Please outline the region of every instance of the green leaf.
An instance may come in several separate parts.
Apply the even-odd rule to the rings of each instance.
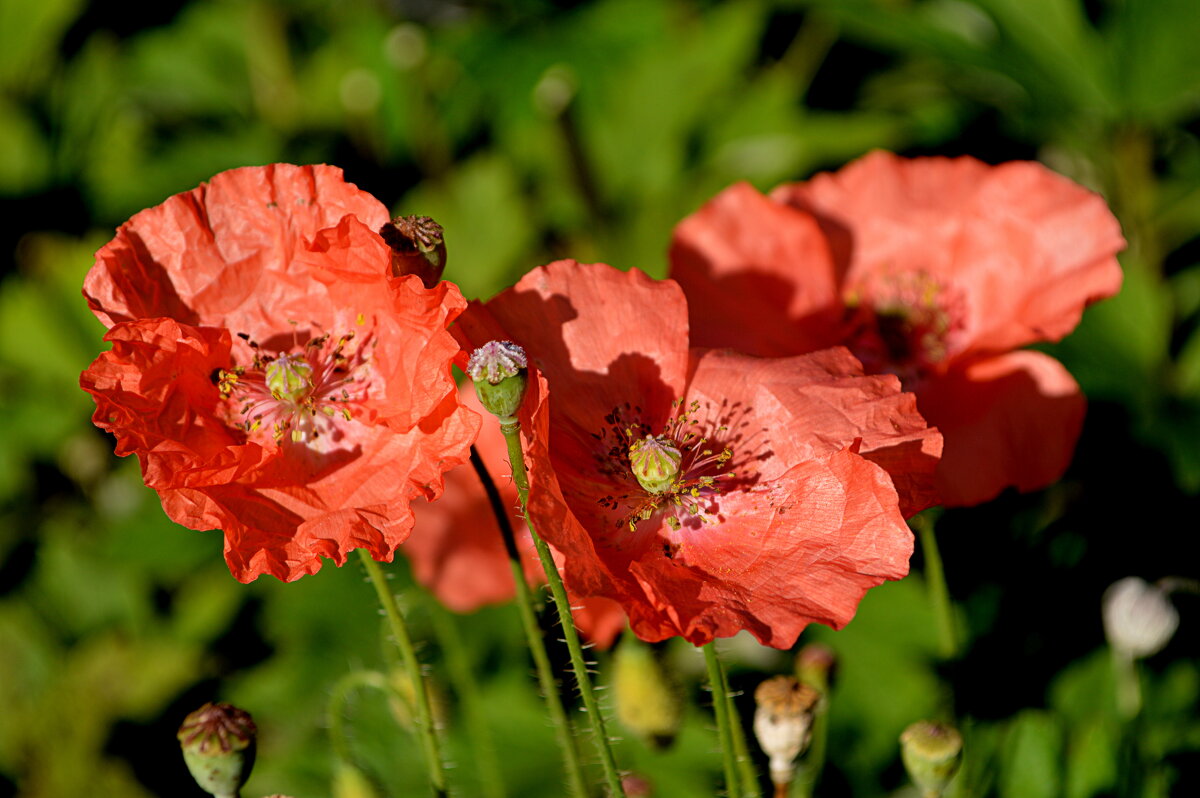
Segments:
[[[1081,726],[1073,727],[1069,733],[1066,767],[1066,798],[1090,798],[1097,795],[1111,794],[1118,781],[1119,733],[1111,721],[1097,718]]]
[[[9,194],[31,193],[45,182],[50,170],[50,154],[41,131],[31,117],[22,107],[7,101],[0,95],[0,195]]]
[[[0,0],[0,87],[28,92],[38,86],[55,65],[54,55],[60,38],[84,6],[83,0]]]
[[[1159,124],[1169,124],[1195,112],[1200,106],[1200,82],[1197,78],[1196,44],[1200,39],[1200,19],[1193,0],[1155,0],[1151,2],[1128,1],[1117,4],[1108,33],[1119,67],[1117,72],[1124,111],[1137,118]]]
[[[1058,720],[1050,713],[1034,710],[1026,710],[1017,715],[1009,724],[1001,751],[999,776],[997,785],[999,798],[1061,798],[1063,781],[1062,766],[1064,747],[1063,730]]]

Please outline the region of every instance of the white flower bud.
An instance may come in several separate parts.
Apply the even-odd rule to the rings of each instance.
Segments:
[[[1164,590],[1137,577],[1127,577],[1116,582],[1107,589],[1102,600],[1102,614],[1105,632],[1111,647],[1133,658],[1144,658],[1157,653],[1168,643],[1178,627],[1179,616]]]

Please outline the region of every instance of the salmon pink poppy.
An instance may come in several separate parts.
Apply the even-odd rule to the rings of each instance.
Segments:
[[[411,561],[414,576],[449,609],[466,614],[487,605],[511,601],[516,595],[509,560],[495,516],[479,479],[472,468],[458,468],[446,474],[444,495],[437,502],[415,501],[412,506],[416,519],[415,532],[400,549]],[[508,512],[527,581],[531,584],[545,583],[545,576],[526,524],[518,513],[519,497],[511,477],[506,444],[497,422],[481,407],[472,384],[466,383],[459,392],[464,405],[483,416],[484,421],[475,445],[497,488]],[[573,599],[575,624],[591,642],[602,648],[608,648],[625,625],[624,614],[616,603],[601,597]],[[561,554],[554,551],[556,561],[562,562]]]
[[[564,554],[567,586],[581,596],[610,596],[625,608],[633,631],[647,641],[679,635],[698,645],[748,629],[764,644],[788,648],[807,622],[844,626],[867,588],[906,575],[913,544],[890,472],[903,484],[917,485],[931,477],[941,438],[925,424],[894,376],[863,377],[859,363],[843,348],[787,359],[761,359],[727,351],[689,350],[686,302],[677,284],[607,267],[563,261],[536,269],[485,305],[473,305],[454,330],[473,348],[501,336],[523,345],[533,364],[521,418],[531,482],[528,511],[536,529]]]
[[[417,276],[392,277],[390,250],[376,232],[389,218],[379,201],[345,181],[335,167],[277,165],[232,170],[132,217],[97,255],[83,292],[112,344],[82,375],[81,384],[96,400],[95,424],[117,436],[117,455],[138,455],[145,483],[157,491],[168,516],[191,529],[224,529],[226,561],[235,578],[246,582],[266,573],[288,581],[317,571],[325,557],[342,565],[351,549],[362,548],[387,562],[412,529],[411,498],[440,495],[444,471],[465,461],[480,419],[459,404],[450,366],[461,351],[446,328],[466,305],[456,287],[445,282],[427,290]]]
[[[893,372],[917,395],[921,413],[945,435],[945,448],[938,475],[938,493],[946,505],[973,505],[992,498],[1008,485],[1031,491],[1056,481],[1068,467],[1086,407],[1077,383],[1060,363],[1043,353],[1014,350],[1035,342],[1059,340],[1076,326],[1086,305],[1118,292],[1122,277],[1115,255],[1125,245],[1117,222],[1101,198],[1034,162],[1017,162],[992,167],[972,158],[904,158],[877,151],[837,172],[776,189],[768,198],[743,183],[727,189],[677,226],[671,248],[671,273],[688,295],[694,344],[729,347],[764,356],[796,355],[840,343],[852,349],[870,373]]]

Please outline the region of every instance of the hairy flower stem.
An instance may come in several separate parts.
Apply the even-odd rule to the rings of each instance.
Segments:
[[[417,735],[425,751],[432,792],[438,798],[445,798],[448,794],[444,763],[433,719],[429,697],[412,640],[395,596],[388,587],[383,570],[365,549],[357,549],[360,557],[385,612],[393,638],[414,688],[416,715],[414,721]]]
[[[740,780],[740,776],[733,748],[733,734],[730,709],[726,690],[724,673],[715,648],[715,642],[709,642],[703,649],[709,682],[713,698],[713,705],[721,748],[726,786],[726,795],[736,798],[743,795]]]
[[[745,730],[736,707],[735,695],[730,689],[727,671],[718,659],[718,664],[721,665],[722,683],[727,699],[731,730],[733,751],[737,761],[745,798],[760,798],[761,792],[759,788],[758,775],[749,752]]]
[[[599,756],[609,794],[615,798],[624,798],[625,794],[609,743],[602,713],[594,691],[572,614],[569,599],[547,543],[539,536],[527,515],[529,486],[520,436],[520,423],[515,417],[501,418],[500,428],[505,437],[513,475],[529,530],[545,572],[562,626],[576,680],[593,733],[593,740]]]
[[[435,602],[430,601],[430,608],[436,634],[444,657],[447,673],[461,704],[465,730],[470,741],[471,759],[476,764],[484,798],[505,798],[506,792],[494,740],[487,726],[483,698],[471,667],[460,629],[453,615]]]
[[[925,561],[925,576],[936,623],[939,645],[939,652],[944,659],[953,659],[958,653],[959,648],[951,600],[945,579],[942,561],[937,544],[934,530],[936,515],[929,510],[910,519],[910,523],[918,532]]]
[[[485,490],[503,538],[517,592],[517,605],[528,646],[534,661],[539,683],[563,756],[572,794],[580,797],[587,796],[588,792],[575,736],[562,702],[546,648],[546,642],[537,621],[532,593],[525,578],[507,509],[486,467],[474,446],[471,446],[471,462]]]

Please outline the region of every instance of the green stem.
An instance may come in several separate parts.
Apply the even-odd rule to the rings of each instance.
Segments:
[[[812,734],[809,750],[801,760],[797,768],[797,776],[795,780],[795,798],[812,798],[815,785],[823,769],[826,755],[828,720],[828,693],[826,692],[819,700],[814,716]]]
[[[448,795],[444,766],[433,718],[428,693],[412,640],[395,596],[388,587],[384,573],[379,565],[364,548],[357,550],[387,617],[391,632],[413,686],[416,711],[413,725],[425,751],[432,792],[439,798],[443,798]]]
[[[1142,703],[1140,683],[1136,663],[1131,654],[1112,648],[1112,655],[1114,678],[1116,693],[1116,702],[1120,716],[1127,722],[1132,721],[1140,712]]]
[[[939,652],[944,659],[953,659],[958,654],[958,643],[952,605],[945,579],[943,566],[934,531],[935,516],[928,511],[911,519],[910,523],[915,527],[918,533],[925,561],[925,576],[938,634]]]
[[[500,426],[506,440],[514,481],[520,497],[522,510],[533,541],[546,575],[561,623],[576,680],[593,733],[593,738],[610,795],[616,798],[624,798],[625,794],[609,743],[602,713],[594,691],[573,618],[569,599],[547,543],[539,536],[527,513],[529,486],[520,437],[520,424],[518,418],[500,418]]]
[[[742,794],[737,765],[733,749],[733,734],[730,722],[730,714],[724,675],[715,647],[715,642],[711,642],[703,647],[709,682],[713,697],[713,702],[721,748],[727,795],[736,798]]]
[[[537,620],[532,593],[525,578],[507,509],[486,467],[474,446],[471,447],[471,461],[488,497],[503,538],[516,589],[517,605],[522,625],[534,663],[539,683],[561,751],[573,795],[582,797],[588,795],[587,785],[573,730],[564,708],[541,630]]]
[[[745,731],[736,706],[735,696],[729,685],[728,672],[718,658],[718,663],[721,667],[722,683],[727,699],[733,749],[738,766],[743,789],[743,795],[747,798],[760,798],[761,792],[759,788],[758,774],[751,758],[748,747]]]
[[[478,766],[477,770],[485,798],[505,798],[506,794],[501,770],[493,738],[488,728],[483,699],[469,662],[469,657],[457,623],[451,613],[436,605],[432,610],[435,629],[444,658],[448,675],[461,701],[467,734],[469,738],[473,760]]]

